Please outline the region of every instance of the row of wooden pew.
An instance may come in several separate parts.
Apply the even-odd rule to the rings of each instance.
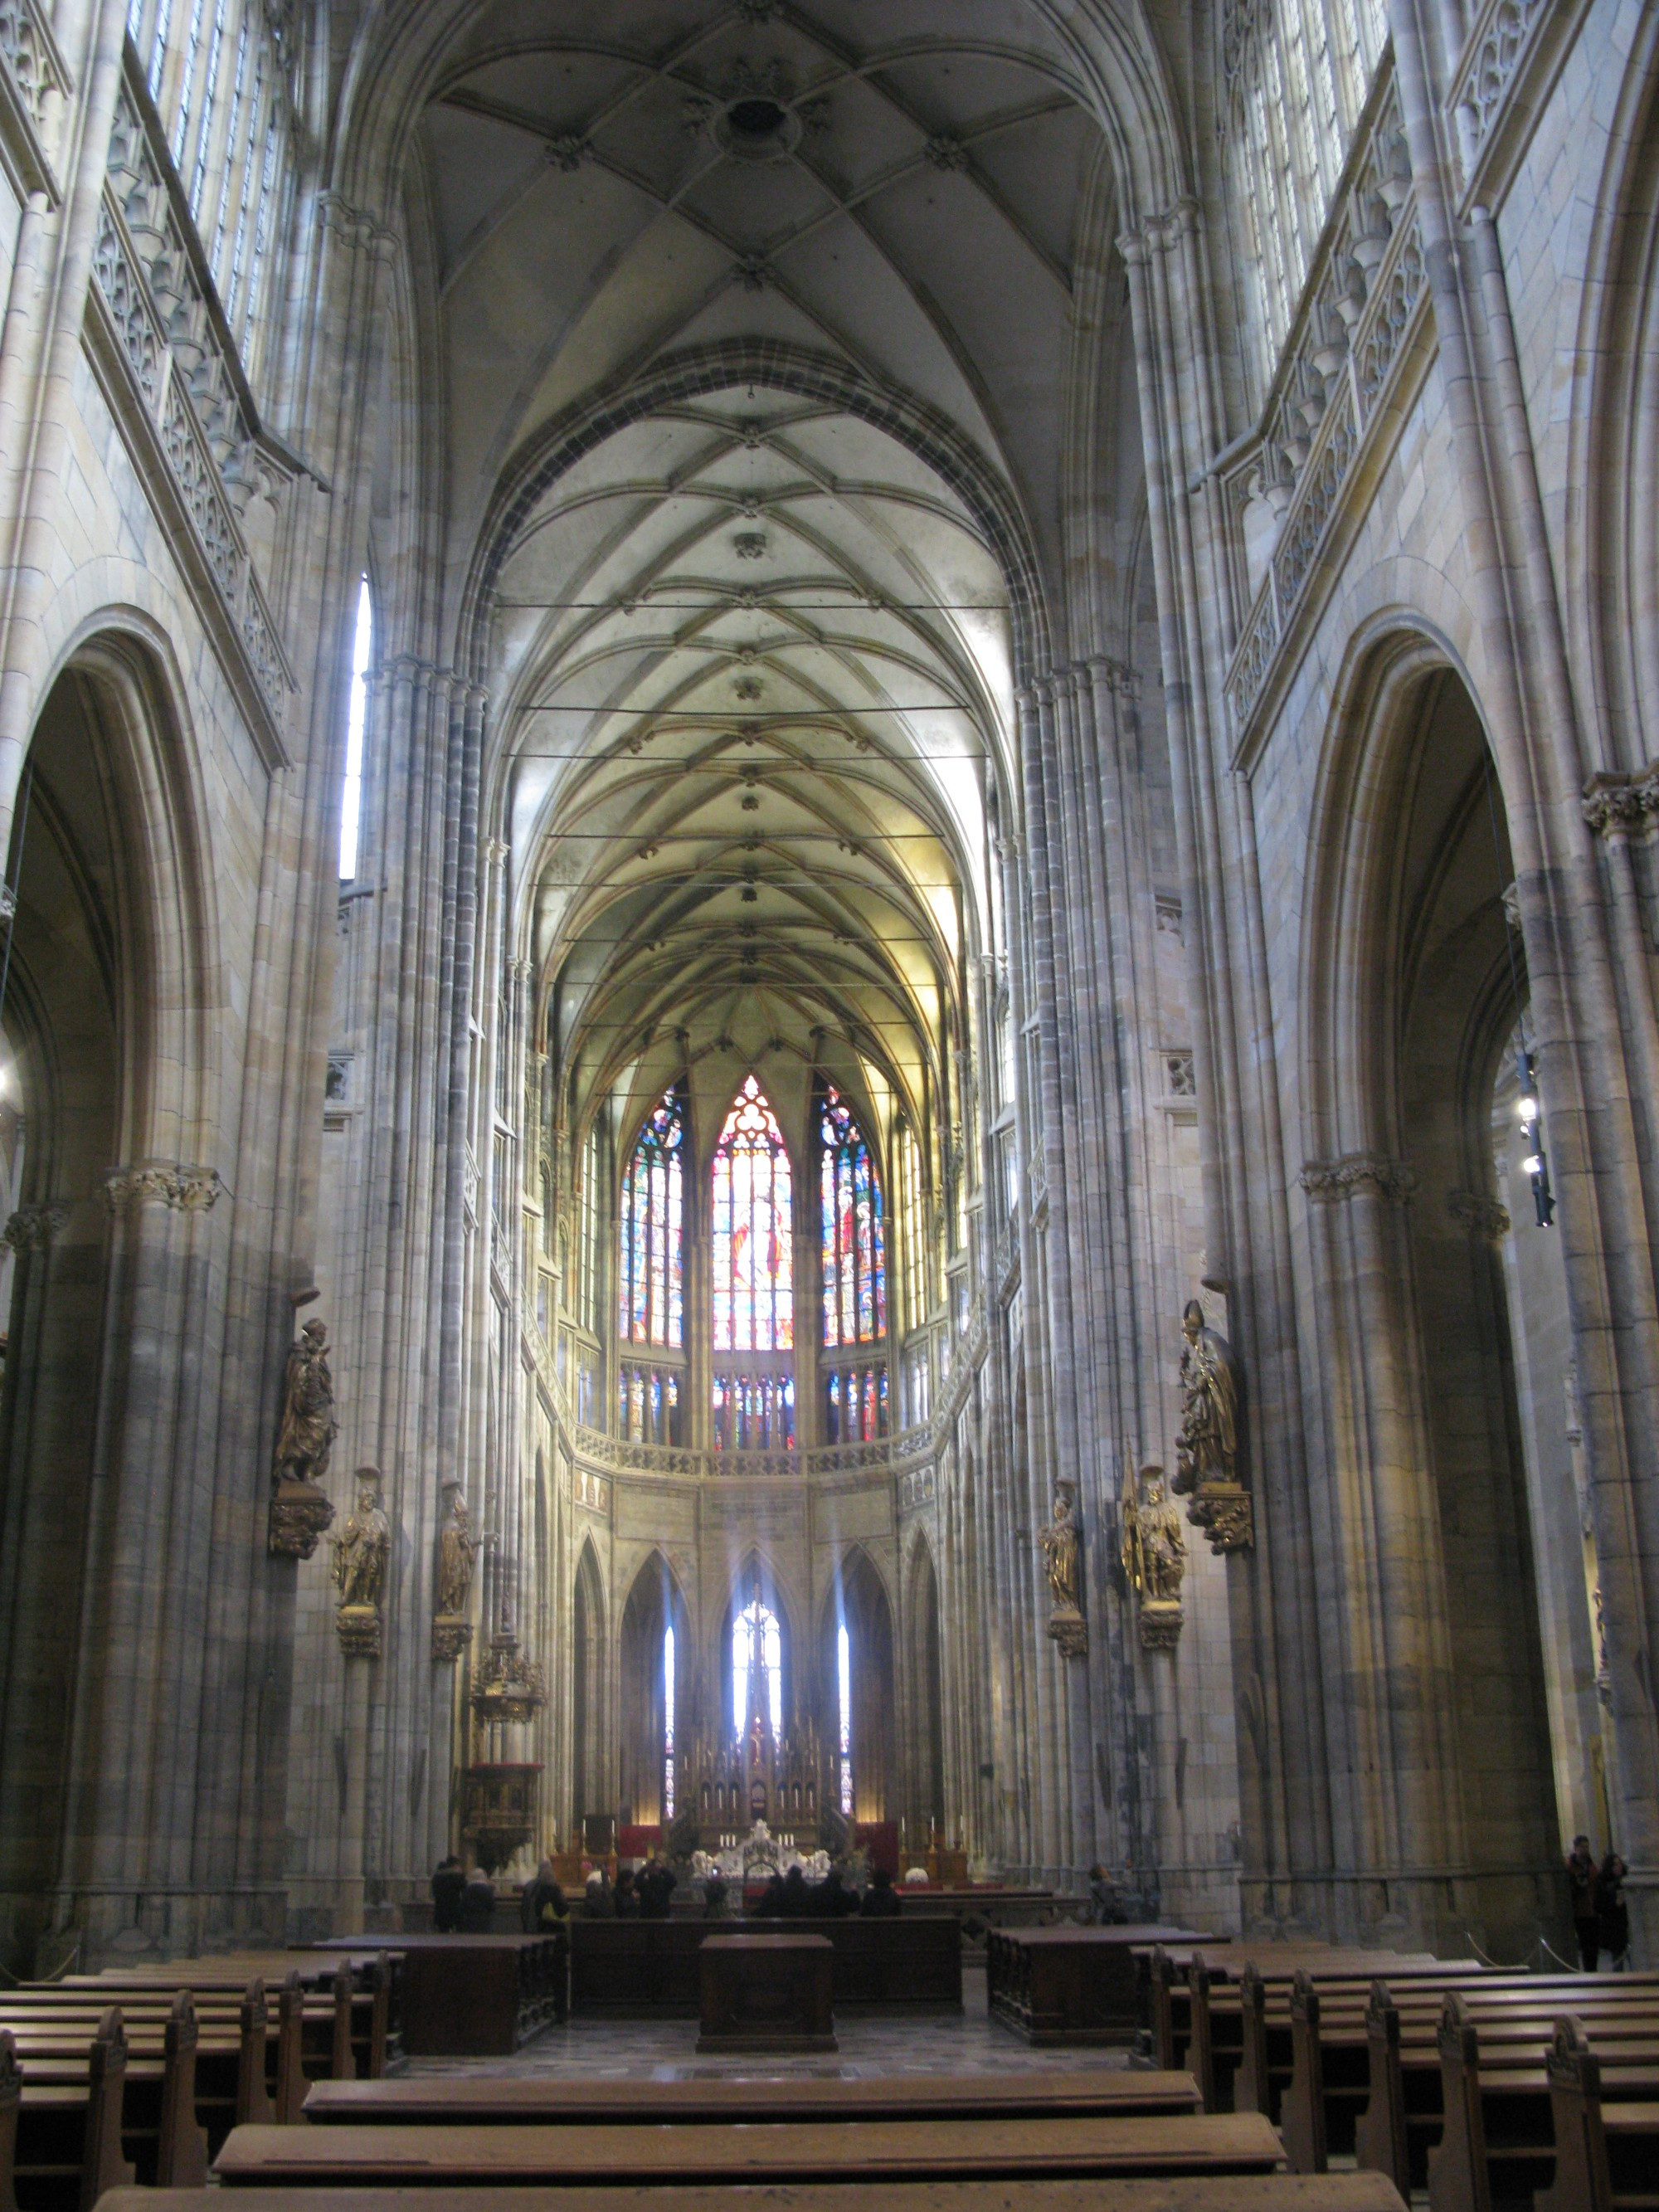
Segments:
[[[1158,2066],[1188,2065],[1207,2111],[1253,2112],[1279,2124],[1292,2170],[1322,2173],[1337,2154],[1390,2178],[1403,2195],[1426,2186],[1431,2212],[1496,2212],[1511,2204],[1547,2212],[1659,2212],[1659,1975],[1503,1974],[1468,1963],[1306,1947],[1253,1947],[1234,1961],[1154,1950],[1149,1965],[1152,2058]]]
[[[89,2212],[104,2191],[132,2180],[181,2187],[205,2181],[209,2160],[238,2124],[297,2124],[309,2081],[322,2075],[344,2081],[384,2074],[388,2037],[388,1978],[380,1960],[278,1955],[247,1960],[195,1960],[28,1985],[0,1994],[0,2212]]]

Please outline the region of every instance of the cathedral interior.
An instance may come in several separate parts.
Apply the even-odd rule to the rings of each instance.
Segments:
[[[12,0],[0,12],[0,1964],[13,1975],[399,1928],[449,1852],[497,1877],[720,1847],[752,1831],[967,1881],[1083,1892],[1101,1867],[1138,1920],[1511,1959],[1569,1941],[1564,1858],[1576,1835],[1625,1856],[1636,1957],[1659,1949],[1659,9],[1635,0]]]

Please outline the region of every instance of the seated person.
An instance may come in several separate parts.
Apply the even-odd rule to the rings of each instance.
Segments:
[[[467,1877],[459,1910],[459,1932],[472,1934],[488,1934],[493,1931],[495,1911],[495,1893],[490,1881],[482,1869],[475,1868]]]
[[[899,1917],[901,1911],[900,1899],[893,1885],[890,1871],[884,1868],[878,1868],[872,1873],[860,1908],[862,1917]]]
[[[780,1910],[784,1917],[804,1918],[813,1917],[814,1900],[806,1883],[804,1872],[800,1865],[797,1863],[789,1868],[783,1879]]]
[[[584,1907],[586,1917],[592,1918],[608,1918],[615,1917],[614,1900],[606,1873],[602,1868],[594,1868],[587,1875],[585,1884]]]
[[[461,1906],[467,1881],[459,1858],[451,1854],[441,1861],[431,1877],[430,1886],[434,1911],[434,1932],[459,1932],[460,1926]]]
[[[716,1868],[711,1870],[705,1881],[703,1897],[703,1914],[705,1917],[724,1917],[727,1909],[728,1885]]]
[[[526,1934],[542,1932],[562,1923],[568,1917],[568,1909],[550,1858],[543,1857],[535,1877],[526,1885],[520,1899],[520,1925]]]
[[[678,1885],[673,1871],[659,1855],[653,1857],[638,1876],[636,1885],[640,1917],[646,1919],[665,1920],[670,1917],[672,1894]]]
[[[781,1875],[775,1871],[769,1879],[755,1913],[756,1917],[779,1917],[784,1915],[783,1891],[784,1884]]]
[[[640,1901],[634,1869],[624,1868],[618,1871],[614,1894],[615,1916],[619,1919],[640,1917]]]
[[[860,1899],[843,1881],[840,1869],[832,1865],[828,1874],[812,1893],[813,1912],[819,1917],[831,1919],[858,1912]]]

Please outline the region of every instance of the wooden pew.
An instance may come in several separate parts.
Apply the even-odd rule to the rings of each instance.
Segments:
[[[1370,2099],[1357,2124],[1356,2151],[1360,2166],[1386,2172],[1405,2193],[1431,2178],[1437,2138],[1443,2144],[1453,2101],[1462,2106],[1471,2094],[1467,2071],[1472,2057],[1477,2081],[1484,2070],[1488,2087],[1500,2078],[1510,2098],[1510,2122],[1529,2129],[1539,2144],[1548,2142],[1548,2082],[1543,2056],[1562,2005],[1577,2006],[1605,2069],[1613,2066],[1621,2095],[1632,2069],[1639,2073],[1659,2058],[1659,1992],[1653,1976],[1568,1976],[1503,1978],[1509,1986],[1448,1990],[1437,2014],[1401,2004],[1381,1981],[1373,1987],[1366,2014]],[[1476,2035],[1473,2047],[1463,2039],[1465,2023]],[[1449,2166],[1442,2193],[1454,2187]]]
[[[65,2089],[33,2090],[27,2058],[20,2063],[15,2055],[15,2039],[7,2038],[10,2124],[5,2130],[11,2154],[10,2170],[1,2178],[26,2212],[35,2207],[76,2206],[78,2212],[91,2212],[105,2191],[132,2183],[135,2171],[122,2155],[122,2115],[128,2055],[118,2008],[110,2008],[84,2052],[82,2082]]]
[[[1393,1953],[1320,1942],[1259,1942],[1249,1939],[1218,1952],[1212,1947],[1160,1944],[1135,1949],[1139,1987],[1144,1975],[1143,2009],[1153,2063],[1164,2069],[1188,2063],[1185,2053],[1191,2037],[1189,1973],[1194,1960],[1201,1956],[1208,1970],[1212,1991],[1237,1983],[1247,1964],[1254,1964],[1266,1980],[1290,1979],[1298,1969],[1362,1980],[1383,1973],[1401,1981],[1415,1976],[1435,1977],[1458,1970],[1475,1974],[1482,1971],[1476,1960],[1439,1960],[1430,1953]]]
[[[1554,2182],[1535,2196],[1536,2212],[1629,2212],[1659,2203],[1659,2100],[1632,2098],[1604,2104],[1601,2063],[1580,2021],[1571,2015],[1558,2022],[1546,2062],[1551,2096],[1555,2154]]]
[[[1200,1943],[1227,1941],[1176,1927],[1133,1925],[992,1929],[987,1939],[987,1991],[991,2016],[1034,2045],[1131,2043],[1142,2022],[1143,2002],[1137,1996],[1135,1953],[1174,1942]]]
[[[1430,2212],[1493,2212],[1494,2205],[1526,2202],[1551,2182],[1556,2164],[1552,2078],[1543,2063],[1544,2050],[1535,2045],[1506,2055],[1482,2051],[1480,2027],[1461,1996],[1449,1994],[1438,2037],[1444,2112],[1441,2141],[1428,2154]],[[1590,2051],[1590,2038],[1584,2038],[1585,2051],[1597,2062],[1597,2089],[1641,2106],[1659,2105],[1659,2012],[1649,2014],[1645,2039],[1610,2037]],[[1657,2131],[1650,2122],[1640,2133],[1650,2142]]]
[[[1198,2089],[1190,2074],[1099,2069],[1056,2073],[780,2080],[715,2078],[669,2081],[595,2078],[403,2078],[383,2082],[313,2083],[305,2101],[304,2118],[314,2124],[656,2124],[696,2118],[728,2123],[957,2117],[975,2119],[1147,2115],[1197,2112]]]
[[[1259,2115],[1042,2119],[964,2124],[960,2118],[737,2125],[691,2122],[666,2127],[613,2126],[250,2128],[235,2130],[218,2155],[215,2169],[223,2187],[294,2185],[332,2188],[447,2185],[559,2186],[602,2183],[643,2187],[700,2183],[922,2180],[1273,2173],[1283,2166],[1277,2132]]]
[[[1032,2178],[1018,2184],[1018,2212],[1404,2212],[1398,2195],[1381,2175],[1344,2173],[1325,2176],[1258,2175],[1146,2179],[1114,2178],[1109,2183]],[[260,2194],[261,2212],[548,2212],[545,2190],[434,2187],[413,2194],[406,2190],[357,2188],[326,2193],[293,2187],[271,2188]],[[947,2182],[830,2183],[794,2185],[787,2191],[787,2212],[1008,2212],[1011,2192],[1006,2184],[956,2180]],[[783,2192],[765,2185],[691,2184],[653,2189],[650,2212],[776,2212]],[[101,2212],[216,2212],[223,2199],[209,2191],[122,2191],[106,2197]],[[640,2212],[641,2195],[632,2188],[574,2185],[559,2192],[560,2212]]]

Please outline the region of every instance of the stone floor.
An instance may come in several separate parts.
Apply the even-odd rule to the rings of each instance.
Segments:
[[[1113,2049],[1034,2050],[988,2016],[983,1972],[964,1974],[964,2014],[907,2020],[842,2015],[835,2022],[840,2050],[836,2056],[697,2057],[698,2023],[694,2020],[616,2021],[574,2021],[548,2029],[511,2057],[481,2059],[410,2058],[402,2070],[411,2075],[570,2075],[664,2081],[708,2078],[878,2078],[896,2075],[1002,2073],[1124,2066],[1127,2052]]]

